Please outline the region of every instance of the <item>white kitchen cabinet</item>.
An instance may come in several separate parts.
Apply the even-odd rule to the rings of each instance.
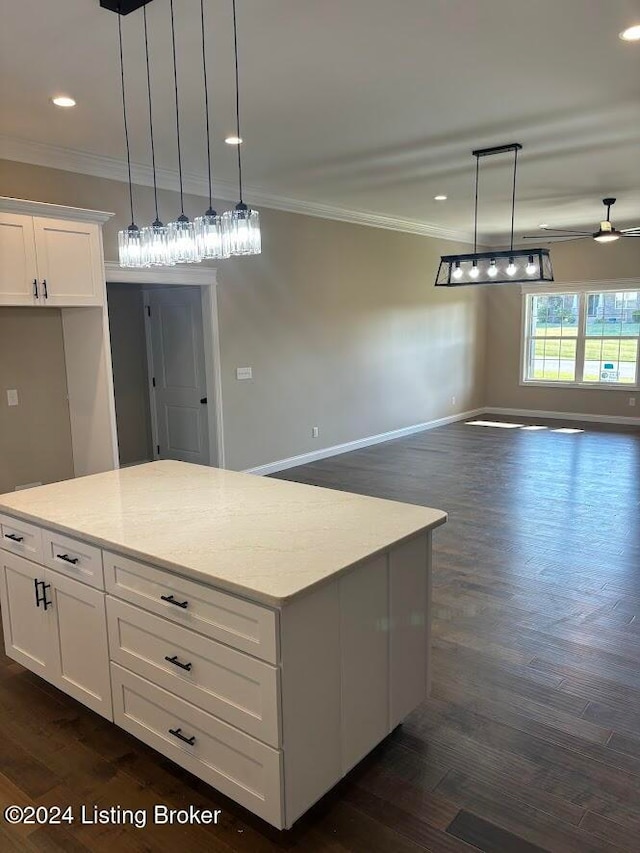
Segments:
[[[104,593],[43,566],[1,550],[0,590],[6,651],[8,655],[103,716],[112,719],[107,631]]]
[[[104,301],[104,278],[100,226],[95,223],[33,216],[4,212],[0,216],[0,305],[31,305],[61,307],[100,306]]]
[[[0,305],[27,306],[39,304],[38,275],[36,259],[33,217],[7,212],[0,212]]]

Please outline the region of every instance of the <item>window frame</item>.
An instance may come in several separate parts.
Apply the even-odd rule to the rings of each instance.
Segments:
[[[552,388],[594,389],[611,391],[640,390],[640,336],[615,336],[615,340],[638,340],[635,383],[584,381],[585,353],[587,337],[591,340],[612,340],[614,336],[586,336],[588,301],[589,295],[608,292],[640,291],[640,279],[635,279],[581,282],[571,282],[553,287],[546,287],[531,285],[522,285],[520,365],[519,385]],[[537,295],[544,296],[555,296],[576,293],[579,297],[579,312],[576,345],[576,367],[574,380],[527,379],[527,372],[529,363],[528,348],[531,340],[530,331],[530,312],[533,301],[530,297]]]

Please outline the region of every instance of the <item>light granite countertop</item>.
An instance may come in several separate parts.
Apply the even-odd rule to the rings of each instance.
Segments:
[[[448,516],[441,510],[174,461],[161,461],[0,495],[0,511],[72,536],[80,537],[97,545],[272,606],[280,606],[369,557],[419,533],[443,524]]]

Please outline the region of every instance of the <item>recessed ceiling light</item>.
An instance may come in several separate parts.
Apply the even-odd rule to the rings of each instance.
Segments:
[[[434,200],[438,201],[442,201],[447,200],[447,196],[445,195],[439,194],[441,195],[436,195],[434,198]]]
[[[550,227],[549,226],[549,224],[547,223],[540,223],[538,227],[542,229]]]
[[[67,108],[76,106],[76,101],[72,98],[68,96],[57,96],[52,98],[52,102],[57,106]]]
[[[619,34],[619,38],[626,41],[636,41],[640,40],[640,24],[636,24],[626,29]]]
[[[242,144],[243,140],[243,139],[237,136],[234,135],[226,137],[224,142],[230,145],[237,145]]]

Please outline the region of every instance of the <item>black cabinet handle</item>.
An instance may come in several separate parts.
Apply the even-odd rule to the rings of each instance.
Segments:
[[[44,299],[48,299],[48,297],[47,282],[45,278],[42,283],[44,295]]]
[[[192,746],[194,745],[196,740],[195,735],[188,738],[182,734],[181,727],[176,729],[169,729],[169,734],[186,743]]]
[[[73,558],[66,554],[56,554],[57,558],[71,564],[75,565],[79,563],[79,558],[75,557]]]
[[[179,607],[185,610],[188,606],[188,601],[179,602],[175,599],[173,595],[161,595],[161,600]]]
[[[191,671],[192,667],[192,663],[183,663],[179,661],[177,655],[172,656],[174,657],[165,656],[165,661],[169,662],[178,667],[187,671]]]
[[[34,289],[34,293],[33,294],[35,299],[38,299],[39,295],[38,290],[38,284],[37,279],[34,279],[33,282]]]
[[[11,533],[7,534],[5,534],[5,538],[9,539],[18,543],[22,542],[24,539],[24,537]]]
[[[39,607],[43,603],[45,612],[49,606],[52,606],[52,602],[47,600],[46,590],[50,589],[51,585],[37,579],[34,579],[36,606]],[[42,585],[42,596],[40,593],[39,586]]]

